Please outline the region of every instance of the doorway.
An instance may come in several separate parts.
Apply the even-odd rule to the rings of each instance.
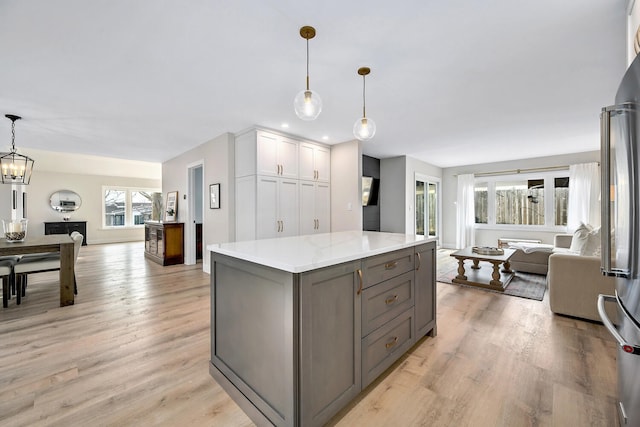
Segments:
[[[185,226],[185,232],[186,236],[185,243],[185,264],[190,265],[195,264],[202,261],[203,255],[203,241],[204,193],[204,161],[202,160],[189,164],[187,168],[188,193],[187,196],[188,208],[188,217]]]
[[[416,174],[415,185],[415,234],[427,237],[434,237],[439,238],[440,234],[439,230],[440,226],[440,206],[439,201],[440,183],[438,179],[424,176]]]

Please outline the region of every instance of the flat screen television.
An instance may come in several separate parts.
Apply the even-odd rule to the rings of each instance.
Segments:
[[[372,177],[364,176],[362,178],[362,206],[377,205],[378,191],[377,179]]]

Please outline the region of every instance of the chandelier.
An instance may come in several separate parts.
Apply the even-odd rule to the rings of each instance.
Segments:
[[[29,157],[16,152],[15,143],[15,121],[21,119],[21,117],[16,115],[7,114],[4,116],[12,121],[11,129],[12,133],[11,153],[0,153],[0,167],[1,179],[3,184],[29,184],[33,168],[34,160]]]

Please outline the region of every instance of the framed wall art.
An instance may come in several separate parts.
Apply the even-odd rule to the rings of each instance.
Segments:
[[[217,183],[216,184],[212,184],[208,187],[210,187],[210,209],[219,209],[220,207],[220,185],[221,184]]]
[[[176,221],[177,217],[178,201],[178,191],[168,192],[167,195],[165,210],[165,221]]]

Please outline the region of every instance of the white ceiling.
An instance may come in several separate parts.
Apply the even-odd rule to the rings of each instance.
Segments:
[[[255,125],[279,129],[282,123],[289,123],[289,133],[332,144],[352,140],[352,127],[362,110],[362,80],[356,70],[363,65],[373,69],[367,80],[367,115],[377,122],[378,131],[373,141],[363,144],[364,153],[379,158],[408,155],[442,167],[587,151],[599,149],[599,108],[611,104],[626,65],[626,0],[398,0],[0,0],[0,112],[24,116],[16,125],[16,146],[20,147],[162,162],[225,132],[234,133]],[[310,41],[310,85],[324,100],[323,112],[315,122],[302,122],[293,112],[293,97],[305,86],[305,40],[298,35],[300,26],[314,25],[318,35]],[[0,117],[0,150],[7,150],[10,144],[10,120]]]

